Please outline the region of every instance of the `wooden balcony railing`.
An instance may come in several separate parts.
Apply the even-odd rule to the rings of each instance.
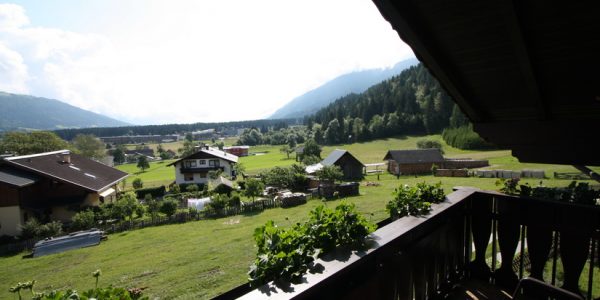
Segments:
[[[530,276],[540,279],[546,277],[547,283],[558,285],[559,257],[563,268],[562,285],[565,289],[579,293],[579,279],[585,264],[589,262],[589,268],[585,298],[592,299],[592,289],[594,282],[593,271],[600,250],[598,246],[600,223],[600,208],[596,207],[521,198],[464,187],[448,195],[445,202],[433,205],[433,211],[425,217],[405,217],[383,226],[371,235],[368,249],[361,251],[350,251],[339,249],[318,261],[320,271],[307,274],[301,283],[282,286],[271,283],[246,293],[243,288],[234,289],[218,298],[263,299],[267,297],[278,299],[429,299],[442,298],[457,291],[455,286],[477,277],[486,284],[494,284],[512,293],[519,279]],[[548,260],[552,263],[550,268],[544,268]]]

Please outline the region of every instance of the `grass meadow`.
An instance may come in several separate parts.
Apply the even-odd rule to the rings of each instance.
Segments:
[[[97,269],[102,269],[101,285],[113,285],[121,287],[143,287],[150,299],[199,299],[210,298],[246,282],[246,274],[255,256],[253,230],[271,219],[281,226],[288,226],[306,219],[309,211],[319,205],[335,206],[341,201],[354,202],[359,211],[372,221],[377,222],[388,217],[385,207],[394,189],[403,184],[413,184],[424,181],[432,183],[441,182],[446,192],[450,192],[454,186],[474,186],[484,189],[498,190],[495,178],[443,178],[430,176],[403,176],[399,178],[386,173],[379,175],[368,175],[360,186],[360,196],[326,202],[311,199],[307,204],[291,208],[275,208],[258,213],[172,225],[153,227],[110,235],[108,239],[97,246],[31,259],[23,259],[22,254],[0,257],[0,299],[12,299],[7,289],[15,283],[35,279],[37,290],[49,290],[59,288],[73,288],[81,290],[92,288],[95,282],[90,273]],[[348,149],[364,163],[380,162],[388,149],[404,149],[415,148],[418,140],[424,138],[442,140],[439,135],[424,137],[400,137],[349,145],[327,146],[323,148],[323,157],[336,148]],[[443,145],[446,157],[468,157],[490,160],[491,168],[510,169],[536,168],[546,170],[546,175],[551,176],[553,172],[575,172],[574,168],[569,166],[521,164],[506,151],[466,151]],[[240,158],[248,173],[255,173],[276,166],[283,166],[295,163],[293,153],[290,159],[275,146],[251,147],[251,152],[264,154]],[[131,174],[127,181],[127,186],[137,177],[141,178],[146,186],[166,184],[174,180],[174,168],[165,166],[171,161],[151,162],[149,170],[141,173],[134,164],[124,165],[117,167]],[[544,186],[563,186],[571,182],[567,180],[544,179]],[[523,179],[533,185],[537,185],[539,180]],[[378,182],[380,186],[364,186],[369,182]]]

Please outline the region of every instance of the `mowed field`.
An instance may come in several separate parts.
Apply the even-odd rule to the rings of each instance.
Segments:
[[[23,259],[22,254],[0,257],[0,299],[14,299],[7,289],[15,283],[33,279],[37,280],[36,289],[43,290],[62,288],[88,289],[95,285],[90,273],[97,269],[102,269],[101,285],[112,285],[122,287],[143,287],[151,299],[199,299],[210,298],[246,282],[248,269],[254,258],[255,250],[252,234],[255,228],[272,219],[280,226],[287,226],[305,220],[309,211],[319,205],[334,206],[343,201],[355,203],[359,211],[375,223],[388,217],[385,207],[394,189],[403,184],[411,185],[423,181],[432,183],[441,182],[446,191],[450,192],[454,186],[475,186],[480,188],[498,190],[495,178],[442,178],[430,176],[402,176],[398,178],[388,174],[367,176],[361,184],[360,196],[326,202],[316,199],[298,207],[270,209],[259,213],[149,228],[110,235],[108,240],[98,246],[32,259]],[[407,149],[416,147],[416,142],[423,137],[405,137],[332,147],[323,147],[323,157],[336,147],[349,150],[365,163],[380,162],[388,149]],[[545,165],[526,165],[516,162],[509,151],[465,151],[445,146],[446,157],[468,157],[490,159],[493,168],[517,169],[528,168],[543,168],[550,177],[552,172],[575,172],[574,168],[567,166]],[[251,152],[264,152],[264,154],[240,158],[249,173],[255,173],[271,167],[289,165],[296,162],[279,151],[277,146],[251,147]],[[137,176],[144,180],[145,186],[173,182],[175,169],[165,165],[170,162],[154,162],[146,172],[136,174],[139,170],[133,165],[125,165],[118,168],[131,173],[128,184]],[[552,186],[565,186],[571,181],[546,179],[543,185]],[[380,186],[365,186],[365,182],[378,182]],[[540,180],[523,180],[537,186]],[[429,136],[428,139],[440,139],[440,136]]]
[[[409,149],[416,149],[417,142],[422,139],[436,140],[443,144],[444,156],[450,158],[462,158],[487,159],[490,163],[489,169],[506,169],[511,170],[534,169],[542,169],[546,171],[548,185],[561,185],[560,181],[556,183],[551,183],[554,172],[578,172],[574,167],[567,165],[535,164],[531,163],[522,163],[512,156],[510,150],[475,151],[458,149],[447,145],[439,135],[416,137],[400,137],[383,139],[369,142],[328,146],[323,146],[322,157],[326,157],[330,152],[336,149],[344,149],[349,151],[365,164],[384,162],[383,158],[388,150]],[[295,163],[295,153],[290,154],[289,158],[285,153],[280,152],[281,146],[262,145],[250,147],[250,153],[255,155],[239,158],[239,162],[243,164],[248,174],[257,174],[261,171],[277,166],[288,166]],[[175,160],[150,162],[150,168],[142,172],[133,164],[127,164],[116,167],[131,174],[127,181],[127,186],[131,188],[131,182],[136,178],[141,178],[145,187],[167,185],[175,180],[175,167],[166,165]],[[181,147],[181,142],[161,144],[166,149]],[[229,138],[225,140],[225,145],[232,145],[236,139]],[[482,182],[477,178],[470,178],[477,187]],[[157,144],[148,144],[151,148],[156,148]],[[600,167],[592,169],[600,171]]]

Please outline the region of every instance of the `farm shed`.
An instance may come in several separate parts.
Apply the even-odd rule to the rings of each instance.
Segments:
[[[306,172],[309,174],[314,174],[324,166],[331,166],[336,165],[342,170],[343,174],[343,179],[361,179],[363,176],[365,165],[361,162],[348,151],[340,149],[336,149],[330,153],[328,157],[321,161],[320,163],[306,167]]]
[[[430,173],[433,165],[441,166],[444,162],[444,159],[440,150],[438,149],[416,149],[414,150],[392,150],[388,151],[383,160],[388,161],[388,171],[393,174],[397,175],[408,174],[413,174]]]

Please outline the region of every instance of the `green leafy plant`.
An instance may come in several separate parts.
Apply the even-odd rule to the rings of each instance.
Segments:
[[[431,204],[444,201],[445,195],[440,182],[434,185],[430,185],[424,182],[422,182],[413,187],[406,185],[401,186],[393,191],[393,199],[385,206],[392,218],[395,219],[410,215],[415,216],[420,216],[428,213],[431,209]]]
[[[23,299],[22,290],[28,290],[31,294],[31,299],[38,300],[90,300],[95,299],[124,300],[147,300],[149,297],[143,296],[142,289],[138,288],[133,288],[127,289],[121,288],[117,288],[110,286],[102,288],[98,288],[98,283],[101,272],[99,269],[91,273],[95,280],[95,288],[85,291],[80,294],[75,289],[59,290],[55,290],[48,292],[38,293],[34,291],[35,280],[24,282],[20,282],[9,289],[10,292],[18,295],[19,300]]]
[[[72,220],[71,227],[75,230],[84,230],[89,229],[94,227],[96,223],[95,220],[95,216],[94,212],[90,209],[86,209],[88,210],[81,211],[77,213],[72,217],[71,222]]]
[[[254,236],[258,250],[256,259],[248,274],[251,285],[256,286],[272,280],[281,280],[291,282],[297,282],[312,266],[315,259],[323,254],[339,246],[347,245],[353,247],[364,246],[367,235],[375,230],[375,225],[369,222],[363,217],[357,213],[354,204],[342,203],[332,210],[323,206],[319,206],[310,212],[310,218],[305,224],[298,223],[287,229],[280,228],[270,221],[255,230]]]

